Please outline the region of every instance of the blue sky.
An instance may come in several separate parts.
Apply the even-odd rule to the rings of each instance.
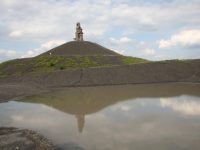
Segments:
[[[193,59],[200,58],[200,0],[113,0],[29,0],[0,0],[0,62],[7,60],[16,58],[33,57],[54,47],[69,41],[72,41],[74,37],[75,27],[75,22],[81,22],[84,34],[84,39],[90,41],[98,43],[106,47],[114,50],[122,54],[136,57],[140,57],[152,60],[177,59]]]

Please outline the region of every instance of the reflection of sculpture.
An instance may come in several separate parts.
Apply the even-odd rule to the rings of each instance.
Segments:
[[[75,36],[74,40],[77,41],[83,41],[83,34],[82,29],[79,22],[76,24],[76,29]]]
[[[85,119],[85,115],[83,114],[79,114],[77,115],[76,115],[78,127],[79,132],[82,133],[84,127]]]
[[[83,131],[84,125],[86,123],[85,116],[99,111],[104,108],[114,104],[120,102],[130,99],[137,99],[138,97],[143,98],[150,97],[154,98],[155,97],[166,97],[179,96],[184,94],[191,95],[200,96],[199,90],[198,86],[191,85],[173,84],[155,84],[151,85],[133,85],[111,86],[85,87],[73,87],[54,92],[46,93],[42,95],[39,95],[28,97],[24,100],[21,101],[37,103],[41,103],[47,105],[64,112],[68,114],[76,115],[78,125],[78,129],[80,133]]]

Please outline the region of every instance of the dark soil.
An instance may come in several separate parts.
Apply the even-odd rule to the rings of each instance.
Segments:
[[[87,41],[71,41],[73,42],[69,42],[55,48],[51,49],[51,50],[44,53],[38,56],[49,56],[51,52],[51,55],[68,56],[80,55],[84,56],[105,55],[103,56],[110,55],[119,56],[119,54],[114,52],[114,51],[108,49],[96,43],[94,43]]]

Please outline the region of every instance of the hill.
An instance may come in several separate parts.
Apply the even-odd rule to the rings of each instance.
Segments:
[[[113,51],[103,47],[95,43],[84,41],[73,41],[64,44],[60,46],[54,48],[44,53],[32,58],[17,59],[8,61],[0,64],[0,77],[15,76],[19,76],[23,75],[28,74],[48,73],[60,70],[77,69],[81,68],[100,67],[123,65],[148,62],[150,61],[144,59],[132,57],[124,56],[117,53]]]
[[[79,86],[89,86],[112,85],[127,84],[150,83],[182,82],[191,82],[200,83],[200,59],[194,60],[174,60],[154,62],[139,58],[123,56],[101,46],[95,43],[79,41],[80,42],[69,42],[55,48],[35,57],[31,58],[17,59],[5,62],[0,64],[0,100],[4,100],[19,97],[27,96],[50,91],[55,88]]]
[[[140,63],[144,63],[148,62],[147,60],[139,58],[123,56],[40,56],[32,58],[17,59],[5,62],[0,64],[0,77],[15,76],[19,76],[27,74],[28,74],[48,73],[60,70],[78,69],[82,68],[99,67],[106,67],[111,66],[122,65]]]

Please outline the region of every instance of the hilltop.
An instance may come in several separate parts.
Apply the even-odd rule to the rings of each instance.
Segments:
[[[56,56],[117,56],[121,55],[117,53],[96,43],[91,42],[87,41],[71,41],[64,44],[50,50],[38,56],[38,57],[43,56],[49,56],[50,54]]]

